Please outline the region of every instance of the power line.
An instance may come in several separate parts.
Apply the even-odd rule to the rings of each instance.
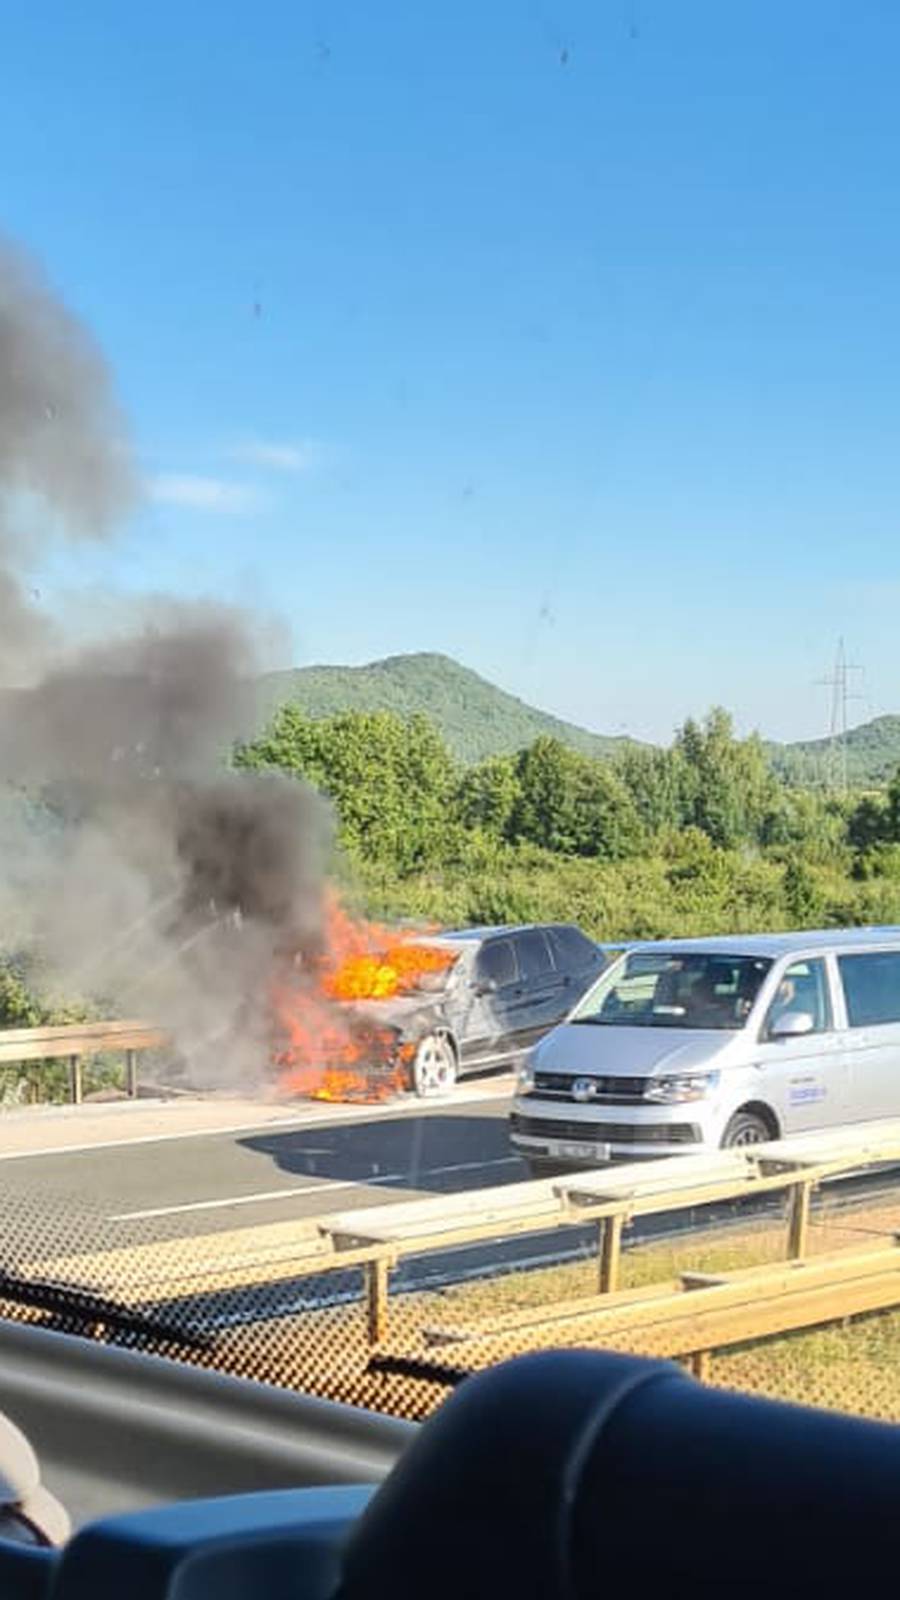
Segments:
[[[830,728],[825,766],[825,784],[828,789],[846,794],[849,786],[847,738],[848,730],[848,708],[851,700],[861,700],[863,696],[851,690],[852,675],[864,671],[861,666],[847,661],[844,641],[842,637],[838,642],[834,666],[831,674],[817,682],[831,690]]]

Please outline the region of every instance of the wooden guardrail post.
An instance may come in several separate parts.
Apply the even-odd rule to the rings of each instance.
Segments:
[[[137,1051],[130,1047],[125,1053],[126,1063],[126,1093],[131,1098],[135,1098],[137,1094],[138,1083],[137,1070]]]
[[[70,1098],[72,1104],[81,1105],[83,1097],[82,1060],[80,1055],[73,1054],[68,1057]]]
[[[599,1293],[612,1293],[617,1289],[618,1281],[622,1231],[624,1218],[622,1212],[617,1212],[600,1220]]]
[[[811,1196],[813,1185],[811,1179],[803,1179],[793,1185],[790,1195],[787,1256],[791,1260],[801,1260],[807,1254]]]
[[[376,1346],[383,1342],[387,1331],[388,1315],[388,1285],[389,1263],[385,1256],[379,1256],[367,1262],[365,1267],[367,1299],[367,1333],[369,1345]]]

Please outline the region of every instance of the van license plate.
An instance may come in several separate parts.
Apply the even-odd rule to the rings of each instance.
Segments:
[[[600,1144],[584,1142],[573,1143],[568,1142],[557,1145],[555,1153],[563,1160],[583,1161],[601,1164],[607,1162],[610,1158],[610,1146],[606,1144]]]

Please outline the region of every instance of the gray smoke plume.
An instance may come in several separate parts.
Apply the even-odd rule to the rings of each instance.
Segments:
[[[3,682],[22,682],[39,669],[54,636],[46,620],[32,604],[24,581],[41,539],[55,523],[70,537],[92,538],[105,536],[128,507],[134,493],[134,477],[113,389],[102,355],[84,329],[47,286],[38,268],[10,243],[0,240],[0,670]]]
[[[270,986],[277,966],[319,943],[323,864],[331,836],[326,808],[306,787],[281,777],[228,770],[227,754],[234,739],[252,726],[255,643],[252,622],[220,608],[155,602],[135,632],[72,649],[32,598],[27,575],[46,537],[104,538],[129,506],[135,482],[106,366],[88,336],[18,252],[0,244],[0,789],[0,948],[14,942],[39,952],[48,982],[75,994],[101,996],[170,1030],[194,1080],[256,1088],[266,1072],[271,1021]]]

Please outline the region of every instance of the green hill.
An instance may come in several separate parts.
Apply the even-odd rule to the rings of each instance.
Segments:
[[[266,674],[258,685],[258,725],[262,725],[281,704],[294,702],[309,716],[320,718],[348,710],[390,710],[403,717],[422,712],[433,721],[456,756],[466,763],[524,748],[540,736],[553,736],[585,754],[606,757],[639,742],[624,736],[601,736],[533,707],[450,658],[436,653],[396,655],[361,667],[318,665]],[[847,732],[847,779],[853,789],[881,788],[900,768],[900,715],[882,715]],[[787,783],[802,787],[820,787],[828,779],[830,739],[821,738],[788,743],[766,742],[765,747],[775,772]],[[0,689],[0,723],[14,710],[21,714],[24,690]]]
[[[852,788],[879,787],[900,767],[900,715],[883,715],[848,731],[846,745],[848,779]],[[821,739],[768,746],[771,759],[777,772],[789,782],[806,785],[821,783],[828,770],[830,739]]]
[[[433,721],[456,756],[464,762],[475,762],[493,754],[514,752],[543,735],[553,736],[588,755],[607,756],[628,743],[626,739],[596,735],[532,707],[449,658],[438,654],[422,653],[396,656],[361,667],[314,666],[267,674],[262,681],[262,715],[267,717],[283,702],[297,703],[308,716],[319,718],[348,710],[388,710],[404,717],[421,712]]]
[[[319,665],[268,674],[261,681],[261,716],[266,719],[283,702],[295,702],[311,717],[325,717],[346,710],[390,710],[403,717],[422,712],[433,721],[458,759],[471,763],[491,755],[515,751],[548,734],[589,755],[609,756],[631,742],[628,738],[598,735],[534,708],[448,657],[434,653],[396,655],[361,667]],[[900,766],[900,716],[884,715],[849,731],[847,738],[848,780],[853,788],[880,787]],[[821,786],[828,772],[829,742],[828,738],[780,744],[771,741],[765,746],[776,772],[789,783],[804,786]]]

